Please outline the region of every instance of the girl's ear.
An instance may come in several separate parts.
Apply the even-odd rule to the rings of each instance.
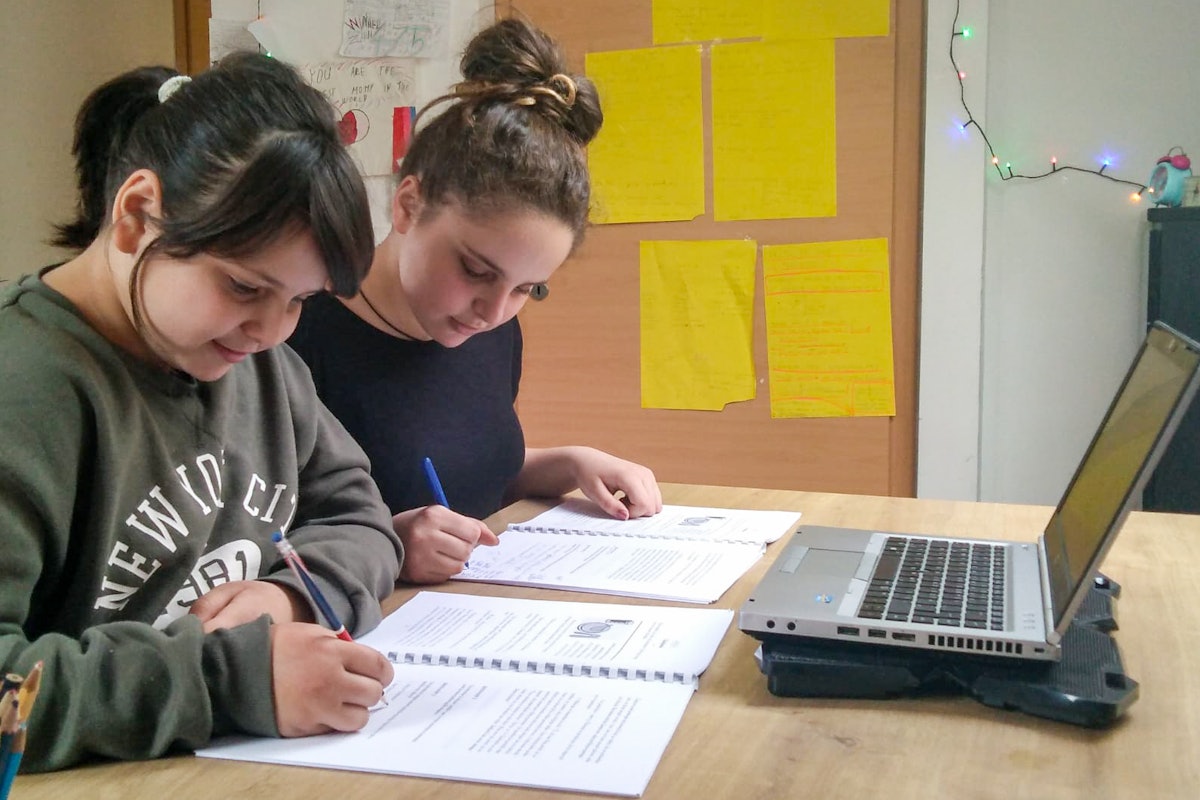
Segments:
[[[117,191],[111,212],[112,240],[120,252],[131,255],[139,253],[158,233],[157,220],[161,219],[162,196],[160,182],[155,173],[147,169],[140,169],[131,174]]]
[[[395,231],[405,235],[414,225],[422,207],[422,202],[419,178],[413,175],[408,175],[401,181],[393,195],[392,210],[392,224]]]

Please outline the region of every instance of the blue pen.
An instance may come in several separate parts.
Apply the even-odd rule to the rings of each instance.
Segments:
[[[437,503],[448,508],[450,507],[433,464],[430,458],[426,457],[423,462],[424,471],[431,490]]]
[[[449,508],[450,506],[443,489],[439,478],[430,457],[425,457],[423,461],[423,468],[429,485],[437,504]],[[464,561],[464,569],[469,567],[469,561]]]

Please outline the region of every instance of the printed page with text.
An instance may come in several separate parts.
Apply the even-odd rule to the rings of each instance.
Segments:
[[[800,512],[679,506],[666,505],[658,515],[630,520],[614,520],[588,499],[571,497],[528,521],[508,525],[497,546],[475,548],[467,568],[453,578],[459,580],[539,587],[698,603],[713,603],[762,556],[766,546],[794,528],[800,517]]]
[[[197,756],[633,796],[643,793],[695,690],[697,676],[708,666],[731,621],[733,611],[530,600],[423,591],[386,618],[379,628],[358,640],[395,660],[396,677],[385,693],[388,702],[373,708],[368,726],[358,732],[293,739],[225,738],[197,752]]]

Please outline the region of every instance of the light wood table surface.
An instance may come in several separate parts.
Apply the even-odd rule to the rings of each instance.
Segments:
[[[1128,675],[1140,684],[1140,696],[1114,725],[1097,731],[985,706],[966,696],[879,700],[781,698],[770,694],[752,656],[757,643],[732,624],[643,796],[651,800],[684,798],[746,800],[862,798],[1180,798],[1200,798],[1200,516],[1134,512],[1101,569],[1122,586],[1116,637]],[[147,762],[94,764],[57,773],[19,776],[12,789],[13,800],[198,800],[202,798],[457,799],[541,800],[585,795],[492,785],[202,759],[181,755]],[[671,504],[799,510],[805,523],[907,532],[1035,539],[1053,509],[1042,507],[666,484],[663,496]],[[607,596],[452,582],[438,590],[594,602],[652,602]],[[737,610],[784,544],[780,542],[715,605]],[[488,519],[494,530],[542,510],[548,504],[523,502]],[[384,603],[391,611],[417,590],[405,587]]]

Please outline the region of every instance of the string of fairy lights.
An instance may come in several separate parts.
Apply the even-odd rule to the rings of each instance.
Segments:
[[[1042,172],[1034,174],[1016,171],[1010,161],[1002,162],[982,125],[975,119],[966,100],[966,73],[959,67],[955,54],[955,44],[960,39],[966,40],[972,38],[972,28],[959,26],[961,0],[956,0],[949,47],[949,58],[959,84],[960,102],[968,120],[961,125],[962,131],[972,127],[979,133],[986,147],[993,167],[1002,181],[1017,180],[1039,180],[1067,171],[1079,172],[1095,176],[1120,184],[1136,187],[1137,191],[1131,195],[1131,200],[1138,201],[1148,188],[1145,184],[1120,178],[1105,172],[1112,165],[1106,157],[1099,168],[1091,168],[1072,165],[1060,165],[1055,155],[1050,158],[1049,168]]]

